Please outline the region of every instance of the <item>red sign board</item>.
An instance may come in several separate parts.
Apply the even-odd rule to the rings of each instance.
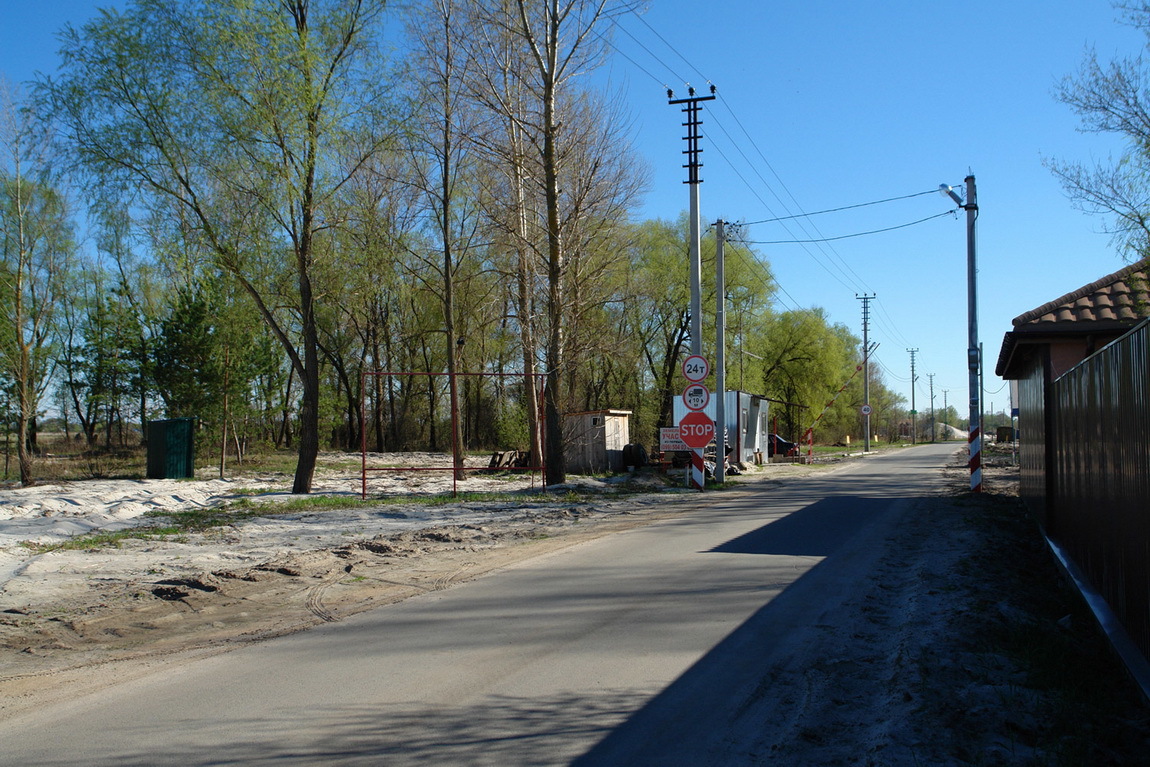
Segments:
[[[701,412],[693,411],[685,415],[681,420],[679,426],[680,437],[683,442],[693,449],[702,449],[714,439],[715,433],[714,423],[709,416]]]

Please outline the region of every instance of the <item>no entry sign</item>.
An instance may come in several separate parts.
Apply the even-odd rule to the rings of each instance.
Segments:
[[[682,418],[679,425],[680,439],[692,449],[702,449],[714,438],[715,432],[714,423],[709,416],[701,412],[695,411],[687,414]]]

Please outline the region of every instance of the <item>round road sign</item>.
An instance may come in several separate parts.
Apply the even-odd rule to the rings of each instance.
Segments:
[[[863,405],[861,408],[861,414],[868,416],[872,413],[872,409],[870,405]]]
[[[684,390],[682,394],[682,399],[687,408],[694,411],[700,411],[706,408],[710,399],[710,393],[707,387],[700,383],[690,383]]]
[[[710,372],[710,365],[707,359],[699,355],[691,355],[685,359],[682,365],[682,371],[687,380],[694,382],[699,382],[705,380],[708,376]]]
[[[714,422],[702,412],[695,411],[687,414],[682,418],[679,425],[680,439],[692,449],[702,449],[714,439],[715,431]]]

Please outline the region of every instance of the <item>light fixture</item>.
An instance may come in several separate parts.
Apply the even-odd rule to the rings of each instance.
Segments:
[[[959,207],[965,207],[962,199],[954,190],[950,185],[944,184],[939,184],[939,193],[946,197],[950,197]]]

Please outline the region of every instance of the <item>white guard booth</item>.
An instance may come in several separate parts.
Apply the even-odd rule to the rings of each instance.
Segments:
[[[731,462],[750,463],[754,461],[756,452],[766,455],[769,429],[768,415],[769,403],[765,397],[740,391],[728,390],[725,398],[726,433],[731,449]],[[680,395],[673,397],[673,421],[676,426],[681,419],[689,410]],[[711,400],[703,411],[707,415],[714,421],[716,417],[716,397],[712,395]]]

